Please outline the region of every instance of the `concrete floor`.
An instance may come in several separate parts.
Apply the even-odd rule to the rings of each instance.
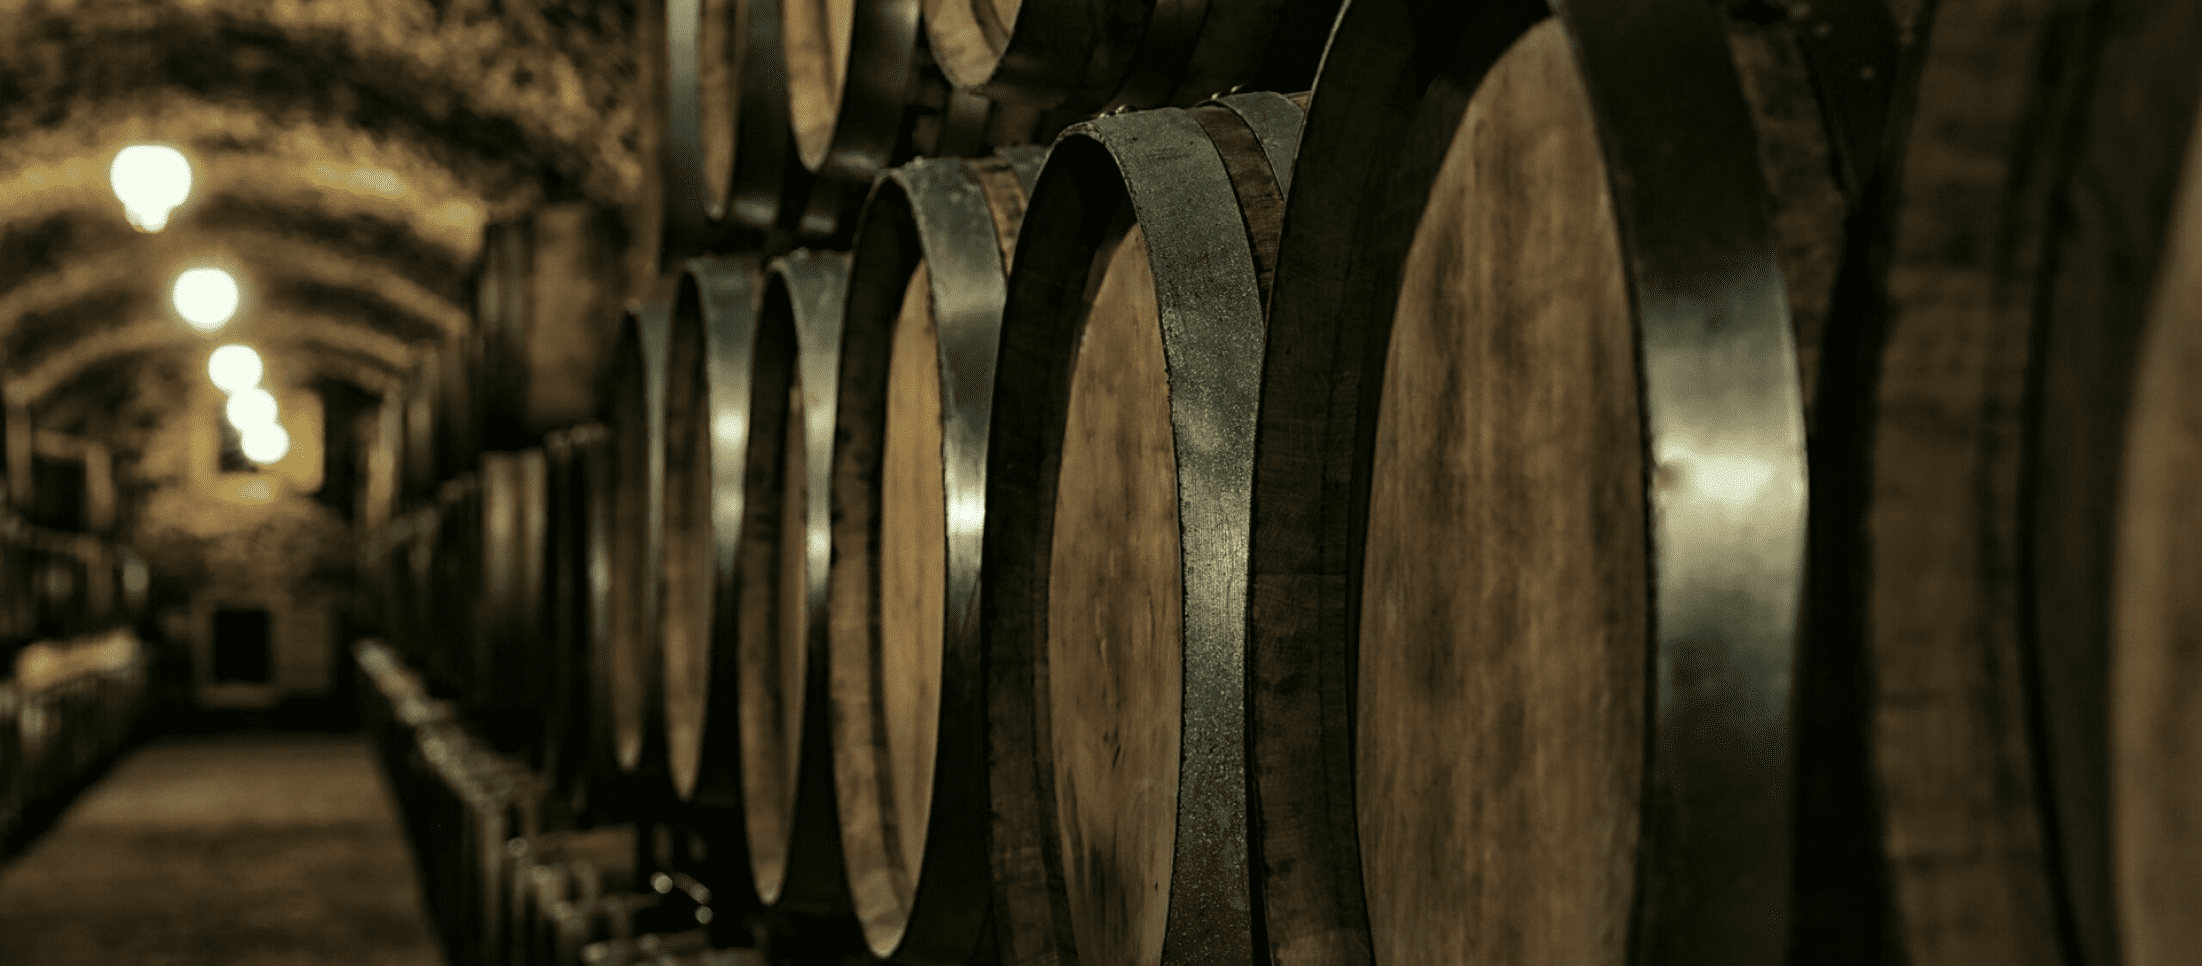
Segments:
[[[164,737],[138,749],[83,795],[53,828],[0,871],[0,966],[433,966],[439,962],[391,802],[362,737],[323,734],[245,733]]]

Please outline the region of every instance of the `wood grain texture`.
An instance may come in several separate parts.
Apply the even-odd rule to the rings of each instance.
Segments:
[[[1470,104],[1407,259],[1377,424],[1364,566],[1359,699],[1359,818],[1374,950],[1380,962],[1622,963],[1626,959],[1643,767],[1646,560],[1633,337],[1621,251],[1589,106],[1557,22],[1527,34],[1492,70]]]
[[[1155,282],[1141,231],[1133,225],[1113,247],[1097,254],[1083,341],[1074,367],[1055,508],[1048,608],[1049,701],[1057,809],[1071,929],[1083,961],[1120,966],[1160,961],[1167,917],[1179,782],[1183,602],[1174,442]]]
[[[889,827],[896,829],[902,869],[915,870],[921,866],[932,795],[933,767],[939,728],[941,659],[946,616],[947,570],[947,505],[944,480],[939,335],[933,318],[931,278],[924,262],[913,272],[895,332],[888,382],[888,406],[882,486],[879,675],[872,699],[881,707],[882,742],[891,792]],[[914,891],[914,880],[897,884],[906,903]]]
[[[2114,611],[2116,644],[2110,659],[2112,759],[2109,765],[2121,953],[2127,966],[2165,966],[2188,959],[2202,944],[2202,880],[2195,857],[2202,856],[2202,792],[2192,778],[2202,766],[2202,721],[2192,697],[2202,677],[2202,597],[2193,593],[2194,577],[2202,568],[2202,403],[2195,376],[2202,371],[2202,115],[2188,133],[2188,156],[2139,358],[2119,514]]]
[[[2022,555],[2029,373],[2039,362],[2023,280],[2043,270],[2058,167],[2030,157],[2068,135],[2074,72],[2052,69],[2043,57],[2069,64],[2082,35],[2068,30],[2054,3],[1957,3],[1934,6],[1902,169],[1903,197],[1891,230],[1888,333],[1881,354],[1867,535],[1871,543],[1868,638],[1875,679],[1874,739],[1900,945],[1914,961],[1959,964],[2062,963],[2073,950],[2041,800],[2049,780],[2032,748],[2033,702]]]

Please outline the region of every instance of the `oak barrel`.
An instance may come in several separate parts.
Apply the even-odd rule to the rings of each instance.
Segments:
[[[655,297],[629,306],[619,324],[607,375],[602,420],[610,433],[612,450],[611,649],[606,670],[616,759],[622,770],[655,772],[663,760],[661,718],[662,676],[659,611],[664,535],[664,399],[670,305]]]
[[[662,627],[667,744],[674,789],[684,799],[699,796],[726,803],[738,802],[739,669],[734,651],[745,621],[771,628],[773,601],[745,599],[742,589],[768,586],[778,565],[771,533],[778,528],[781,510],[777,499],[788,374],[760,360],[757,317],[764,268],[755,258],[693,259],[684,269],[672,306],[666,393],[665,536]]]
[[[577,816],[598,816],[618,772],[609,697],[612,632],[612,443],[603,424],[587,423],[550,433],[545,440],[547,505],[549,517],[545,547],[545,580],[550,592],[547,699],[544,704],[544,748],[539,767],[555,792],[554,804]]]
[[[1955,1],[1903,12],[1898,28],[1914,39],[1895,83],[1900,125],[1884,150],[1880,198],[1866,226],[1879,249],[1849,268],[1850,327],[1831,330],[1821,366],[1814,457],[1814,648],[1848,665],[1836,721],[1863,738],[1843,812],[1873,859],[1848,902],[1887,913],[1851,926],[1872,948],[1920,963],[2137,964],[2191,960],[2198,937],[2192,813],[2190,777],[2179,751],[2194,720],[2168,697],[2193,693],[2191,596],[2164,583],[2194,535],[2192,487],[2192,355],[2183,345],[2192,309],[2191,154],[2201,93],[2202,9],[2120,1],[2089,7],[2083,21],[2061,4]]]
[[[548,525],[546,464],[540,447],[513,452],[486,452],[479,458],[479,573],[470,591],[478,603],[471,634],[475,698],[472,710],[487,739],[501,751],[533,751],[541,740],[541,705],[547,698],[546,615],[551,602],[546,581],[545,558]]]
[[[829,587],[829,673],[839,824],[855,910],[874,955],[912,962],[966,962],[988,920],[980,625],[977,614],[988,424],[1008,267],[1027,195],[1046,150],[1026,147],[983,160],[920,160],[888,172],[875,188],[857,232],[843,333],[833,472],[833,556]]]
[[[1110,116],[1070,128],[1055,144],[1030,198],[1009,282],[986,462],[983,604],[991,857],[1002,962],[1249,962],[1257,952],[1247,799],[1244,647],[1247,502],[1269,270],[1300,133],[1301,108],[1280,94],[1232,95],[1213,105]]]
[[[546,432],[592,419],[610,325],[624,296],[625,282],[618,267],[619,227],[613,212],[589,203],[571,202],[538,207],[485,228],[476,281],[475,329],[469,334],[479,351],[479,434],[482,449],[518,450],[539,444]]]
[[[402,441],[399,453],[400,473],[400,505],[412,505],[432,500],[442,479],[436,426],[441,392],[439,385],[445,361],[441,353],[433,345],[416,350],[413,364],[402,384]]]
[[[758,316],[757,381],[767,388],[784,386],[783,403],[753,412],[752,435],[781,441],[775,487],[744,499],[768,498],[779,524],[761,536],[774,566],[743,571],[736,592],[744,605],[736,645],[741,800],[751,874],[758,897],[768,905],[805,914],[833,915],[847,908],[834,813],[826,695],[826,582],[830,551],[830,483],[838,355],[847,273],[846,254],[798,250],[768,264]]]
[[[1255,444],[1248,627],[1254,795],[1269,957],[1276,963],[1761,963],[1782,961],[1789,937],[1792,666],[1805,533],[1803,423],[1794,352],[1752,118],[1715,11],[1690,2],[1447,5],[1355,0],[1340,19],[1314,92],[1280,251]]]
[[[2202,410],[2193,387],[2202,366],[2202,111],[2197,111],[2186,136],[2187,150],[2147,321],[2140,339],[2119,512],[2119,544],[2112,564],[2117,586],[2109,615],[2118,641],[2110,669],[2110,692],[2121,697],[2110,721],[2114,887],[2120,894],[2117,922],[2127,965],[2148,966],[2177,962],[2202,946],[2202,873],[2190,859],[2202,851],[2202,836],[2192,819],[2202,813],[2202,800],[2191,779],[2202,766],[2202,724],[2191,701],[2202,672],[2195,643],[2202,638],[2202,613],[2192,592],[2192,575],[2202,572],[2202,533],[2195,494],[2202,491]]]
[[[665,0],[668,128],[663,153],[666,215],[675,233],[719,241],[744,232],[753,238],[792,228],[807,192],[808,176],[797,154],[790,123],[780,3],[767,0]]]
[[[482,495],[480,478],[472,472],[446,479],[436,495],[428,587],[424,596],[427,607],[420,645],[428,655],[424,672],[433,689],[452,696],[470,711],[478,707],[477,686],[482,684],[475,652],[481,612],[480,577],[482,570]]]

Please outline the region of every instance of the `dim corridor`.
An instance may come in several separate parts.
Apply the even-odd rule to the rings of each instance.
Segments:
[[[435,966],[439,961],[392,804],[363,739],[351,735],[239,733],[166,737],[141,746],[83,794],[52,829],[0,869],[0,965],[87,966]]]

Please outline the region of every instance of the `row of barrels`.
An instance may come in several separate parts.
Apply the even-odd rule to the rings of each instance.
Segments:
[[[2194,647],[2202,618],[2180,586],[2197,570],[2202,278],[2202,19],[2190,5],[1943,2],[1930,6],[1352,0],[1338,17],[1311,98],[1256,91],[1071,124],[1049,149],[910,161],[875,180],[846,252],[730,253],[684,261],[620,319],[590,421],[513,452],[487,453],[398,516],[368,550],[410,657],[544,772],[568,806],[706,816],[723,896],[845,927],[871,955],[909,963],[1224,962],[2177,963],[2201,944]]]
[[[1293,92],[1309,85],[1340,0],[1203,0],[1194,4],[1145,0],[1024,4],[1013,0],[847,0],[747,3],[736,0],[658,0],[639,5],[636,31],[643,107],[643,178],[627,265],[641,287],[688,256],[791,241],[845,247],[873,177],[916,156],[969,156],[1050,137],[1071,121],[1109,111],[1187,105],[1238,86]]]
[[[0,681],[0,854],[13,853],[23,835],[64,802],[82,780],[122,748],[135,733],[149,705],[149,654],[128,631],[112,631],[67,641],[40,641],[17,652]]]
[[[454,966],[624,966],[711,966],[731,961],[712,954],[710,892],[684,876],[638,870],[635,836],[632,828],[554,829],[544,824],[543,778],[525,762],[499,753],[466,728],[450,702],[430,697],[420,678],[379,642],[365,641],[354,649],[365,686],[366,725],[397,798],[446,961]]]

